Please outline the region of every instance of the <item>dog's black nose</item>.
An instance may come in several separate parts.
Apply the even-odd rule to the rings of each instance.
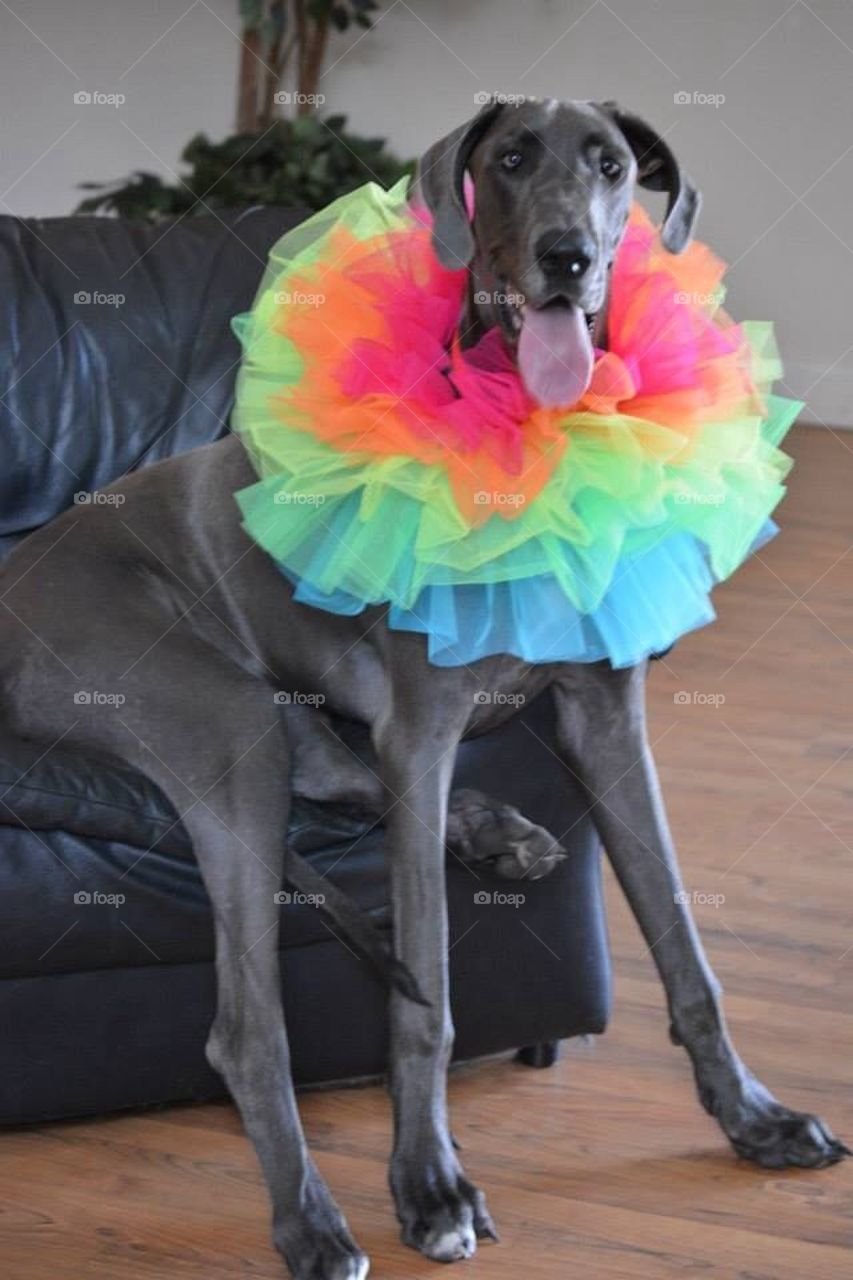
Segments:
[[[558,276],[567,276],[574,280],[581,280],[591,266],[595,252],[595,247],[590,237],[574,230],[568,232],[553,229],[540,235],[536,244],[536,256],[540,265],[546,273]]]

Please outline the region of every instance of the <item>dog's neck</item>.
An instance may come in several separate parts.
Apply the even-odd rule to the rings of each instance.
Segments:
[[[478,256],[472,263],[468,271],[464,300],[459,325],[459,342],[462,350],[476,345],[488,331],[500,324],[498,310],[495,300],[498,284],[497,278],[487,263]]]

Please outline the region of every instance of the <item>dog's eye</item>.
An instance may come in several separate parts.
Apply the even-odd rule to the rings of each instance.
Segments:
[[[510,150],[502,155],[500,163],[504,169],[511,170],[515,170],[519,168],[523,161],[523,156],[521,152],[517,150]]]
[[[600,170],[603,176],[612,179],[619,177],[623,171],[623,167],[618,161],[611,157],[605,156],[600,163]]]

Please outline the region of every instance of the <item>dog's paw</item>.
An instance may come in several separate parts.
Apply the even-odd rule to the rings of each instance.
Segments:
[[[821,1168],[834,1164],[852,1154],[849,1148],[835,1136],[822,1120],[810,1114],[792,1111],[777,1104],[772,1112],[753,1117],[728,1136],[738,1155],[768,1169],[779,1169],[788,1167]]]
[[[288,1240],[287,1244],[278,1246],[286,1262],[293,1280],[365,1280],[369,1272],[369,1259],[350,1239],[344,1240],[334,1236],[321,1237],[312,1234]]]
[[[404,1242],[436,1262],[451,1262],[469,1258],[475,1253],[479,1239],[497,1241],[498,1237],[483,1195],[465,1176],[458,1162],[451,1153],[431,1158],[405,1161],[397,1158],[392,1164],[391,1183]]]
[[[284,1259],[294,1280],[366,1280],[369,1270],[369,1260],[352,1239],[346,1221],[316,1171],[303,1188],[299,1211],[286,1214],[273,1228],[273,1241]]]
[[[495,874],[503,878],[536,880],[545,876],[567,856],[564,848],[546,829],[529,821],[516,809],[475,791],[466,789],[454,792],[451,797],[448,815],[447,845],[454,854],[469,865]]]
[[[738,1098],[721,1106],[705,1104],[715,1114],[737,1154],[741,1157],[768,1169],[780,1169],[789,1167],[820,1168],[835,1164],[852,1153],[818,1117],[786,1108],[762,1085],[749,1075]]]

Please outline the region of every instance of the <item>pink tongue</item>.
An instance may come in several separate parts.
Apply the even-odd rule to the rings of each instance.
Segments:
[[[585,316],[578,306],[556,304],[541,310],[525,307],[523,314],[523,322],[518,344],[518,367],[527,392],[544,407],[570,406],[579,400],[589,385],[593,373],[594,352]]]

